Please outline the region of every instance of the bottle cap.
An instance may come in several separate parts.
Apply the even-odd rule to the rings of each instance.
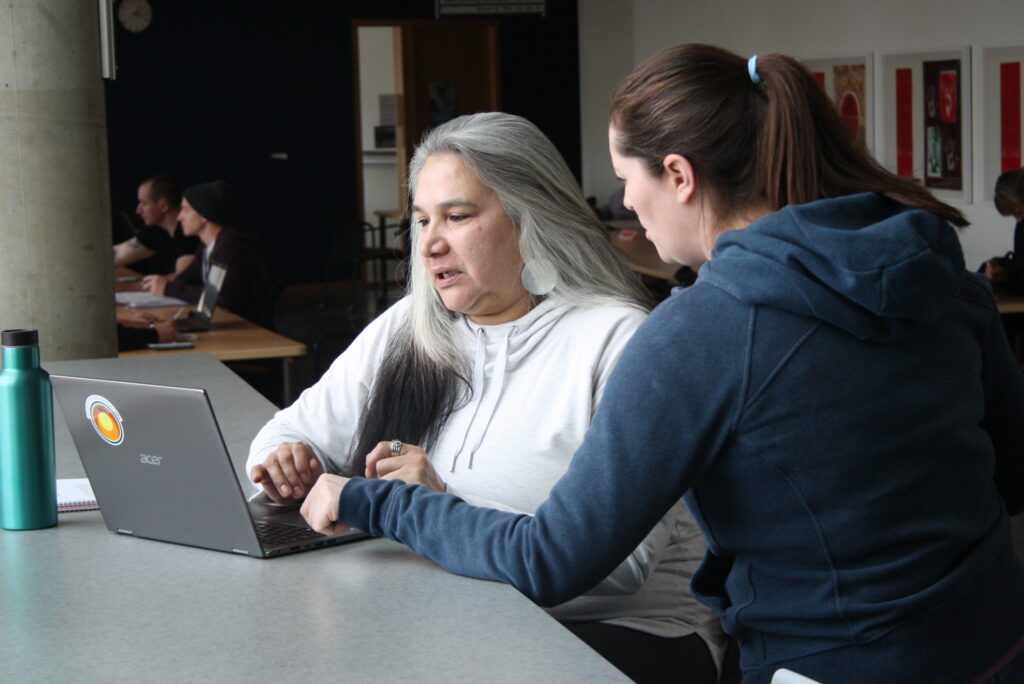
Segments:
[[[38,346],[38,331],[35,329],[11,329],[0,332],[0,336],[2,336],[2,346],[7,347],[15,347]]]

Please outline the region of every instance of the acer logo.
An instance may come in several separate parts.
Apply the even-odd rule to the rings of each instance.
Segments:
[[[162,465],[161,464],[162,456],[153,455],[145,454],[140,454],[140,462],[143,464],[158,466]]]

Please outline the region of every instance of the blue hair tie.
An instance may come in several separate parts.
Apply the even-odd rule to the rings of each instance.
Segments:
[[[754,84],[759,84],[763,81],[757,71],[757,55],[752,55],[748,61],[748,73],[751,80]]]

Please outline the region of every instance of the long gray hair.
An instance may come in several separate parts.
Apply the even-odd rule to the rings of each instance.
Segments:
[[[522,117],[501,113],[484,113],[456,118],[430,131],[416,150],[409,169],[409,196],[415,197],[417,183],[425,162],[434,155],[457,155],[498,198],[517,232],[520,253],[525,264],[540,263],[555,274],[555,286],[546,296],[575,305],[620,304],[649,308],[649,295],[610,244],[605,229],[585,201],[576,182],[560,154],[540,130]],[[459,316],[446,308],[418,254],[419,229],[414,221],[411,230],[412,255],[407,293],[411,300],[410,316],[389,343],[360,421],[357,443],[350,462],[350,474],[362,474],[365,457],[379,441],[395,439],[429,448],[436,440],[447,419],[472,388],[468,379],[469,361],[455,343],[454,327]]]

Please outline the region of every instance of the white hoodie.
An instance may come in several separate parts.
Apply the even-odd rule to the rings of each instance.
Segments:
[[[646,314],[628,306],[574,307],[548,298],[519,320],[483,327],[462,316],[456,327],[457,343],[473,362],[472,395],[451,414],[428,458],[451,492],[474,505],[532,514],[547,497],[551,487],[564,473],[590,425],[607,380],[623,348]],[[703,538],[686,510],[678,503],[625,562],[590,593],[549,610],[553,616],[566,621],[603,621],[666,637],[700,633],[717,659],[722,638],[715,615],[691,597],[688,584],[704,553]],[[372,322],[334,363],[317,384],[305,391],[293,405],[277,413],[253,440],[246,472],[284,442],[308,443],[328,472],[338,472],[354,448],[358,424],[388,340],[396,333],[411,307],[407,297]]]

